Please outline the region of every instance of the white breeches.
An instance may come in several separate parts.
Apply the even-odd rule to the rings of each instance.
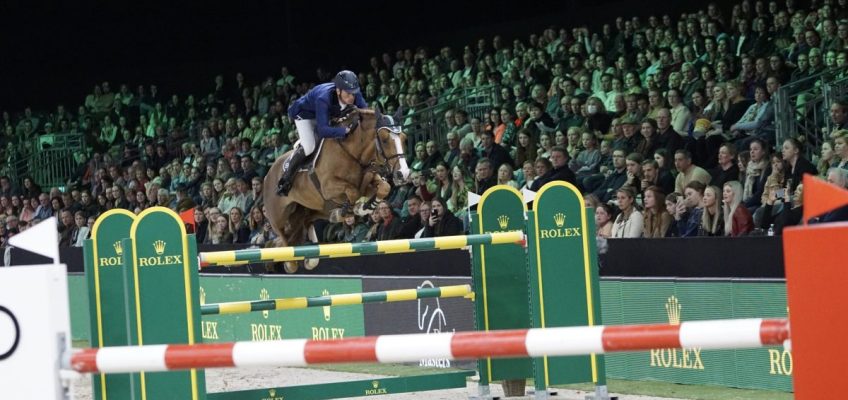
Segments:
[[[305,155],[309,155],[314,151],[316,144],[316,128],[317,124],[315,120],[295,119],[295,125],[298,133],[300,145],[303,147]]]

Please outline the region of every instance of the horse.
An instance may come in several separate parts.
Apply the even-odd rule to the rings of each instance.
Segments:
[[[335,121],[339,125],[350,127],[356,125],[353,131],[342,139],[325,139],[314,168],[310,173],[298,172],[293,178],[292,188],[287,196],[276,195],[277,184],[282,172],[282,167],[292,151],[287,152],[276,159],[266,176],[263,185],[263,198],[266,216],[278,237],[272,245],[280,247],[295,246],[304,242],[307,236],[314,242],[318,241],[312,222],[321,219],[328,219],[335,210],[353,206],[361,197],[371,197],[371,204],[388,196],[390,188],[386,178],[408,178],[409,172],[404,153],[405,134],[394,123],[391,119],[372,109],[357,109]],[[291,261],[283,264],[287,273],[295,273],[299,266],[298,262]],[[305,261],[305,268],[311,269],[317,266],[318,259]]]

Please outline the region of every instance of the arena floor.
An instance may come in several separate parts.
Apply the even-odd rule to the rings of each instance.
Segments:
[[[347,380],[372,379],[386,377],[381,375],[365,374],[320,370],[304,368],[242,368],[214,369],[206,370],[207,388],[209,393],[279,386],[333,382]],[[366,399],[383,398],[395,400],[411,400],[415,399],[432,400],[463,400],[468,398],[469,394],[476,393],[476,383],[470,381],[466,389],[458,389],[398,394],[383,396],[358,397],[353,399]],[[79,377],[74,382],[74,394],[76,400],[92,400],[90,377]],[[587,392],[575,390],[558,390],[554,399],[571,400],[583,400]],[[615,394],[622,400],[670,400],[673,398]],[[503,396],[501,385],[492,385],[492,393],[496,396]],[[532,398],[529,396],[513,397],[514,398]]]

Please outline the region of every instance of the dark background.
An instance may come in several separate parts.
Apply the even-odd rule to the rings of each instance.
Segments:
[[[158,84],[161,96],[173,93],[204,95],[211,89],[213,77],[221,72],[230,83],[238,71],[245,73],[248,83],[255,83],[269,75],[277,77],[281,66],[287,65],[300,80],[314,81],[317,66],[333,71],[343,67],[358,69],[367,68],[369,56],[420,45],[428,46],[430,54],[443,45],[453,45],[456,54],[462,54],[458,47],[499,33],[507,40],[526,37],[551,25],[570,27],[583,24],[594,27],[613,22],[615,17],[670,13],[675,19],[680,12],[693,11],[706,5],[675,1],[592,0],[534,1],[497,0],[441,1],[348,1],[248,0],[228,2],[97,1],[83,0],[44,5],[30,2],[0,2],[0,108],[18,112],[28,105],[37,110],[52,111],[60,101],[75,109],[98,82],[109,81],[115,92],[121,83],[128,83],[133,92],[138,84]]]

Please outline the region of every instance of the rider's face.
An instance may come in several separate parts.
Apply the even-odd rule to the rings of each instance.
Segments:
[[[336,89],[339,100],[343,103],[347,105],[350,105],[354,103],[355,99],[355,95],[345,91],[338,89]]]

